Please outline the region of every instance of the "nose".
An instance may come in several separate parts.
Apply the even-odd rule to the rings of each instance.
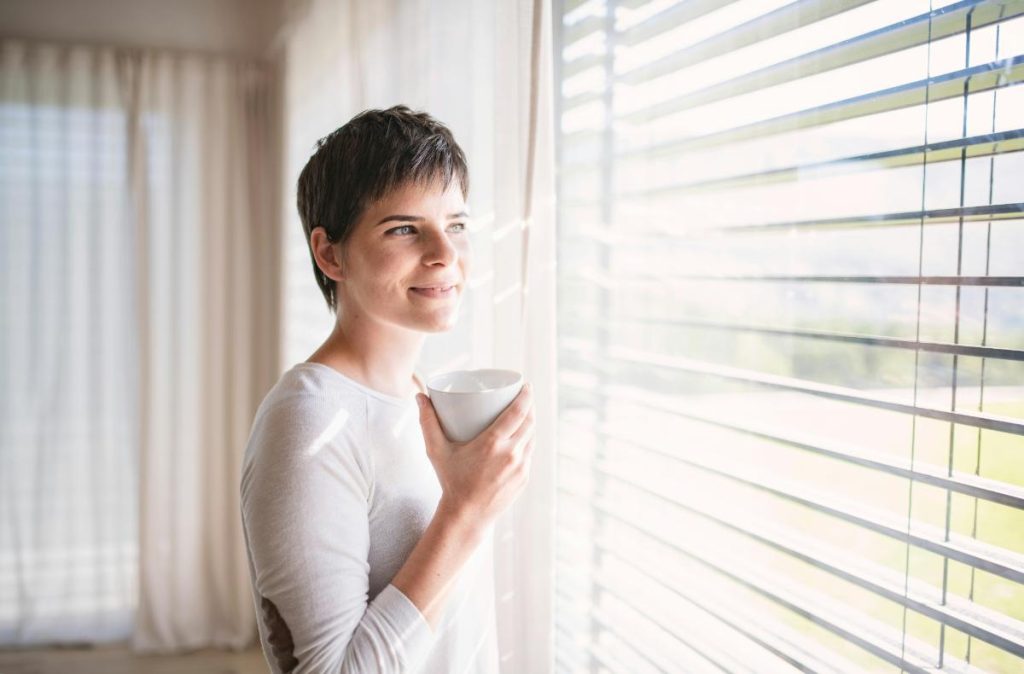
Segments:
[[[451,240],[447,234],[442,232],[432,232],[432,234],[426,238],[425,249],[423,256],[425,264],[431,265],[440,264],[444,266],[449,266],[453,264],[458,260],[459,254],[459,250]]]

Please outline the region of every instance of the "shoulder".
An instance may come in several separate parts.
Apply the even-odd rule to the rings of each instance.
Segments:
[[[365,481],[371,480],[367,433],[367,401],[359,391],[338,385],[311,369],[294,367],[283,374],[261,403],[255,415],[243,458],[243,479],[255,472],[269,470],[282,476],[299,474],[310,471],[336,468],[359,473]]]

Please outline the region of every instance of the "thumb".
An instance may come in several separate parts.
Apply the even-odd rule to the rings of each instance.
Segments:
[[[446,441],[446,437],[441,428],[431,401],[428,396],[417,392],[416,397],[419,408],[419,418],[428,452],[432,452],[435,447],[440,448]]]

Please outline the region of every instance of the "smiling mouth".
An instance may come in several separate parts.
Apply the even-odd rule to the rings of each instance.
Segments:
[[[431,298],[446,298],[454,295],[456,286],[449,286],[447,287],[419,288],[410,288],[411,291],[417,294]]]

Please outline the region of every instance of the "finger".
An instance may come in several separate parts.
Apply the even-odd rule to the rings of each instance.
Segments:
[[[525,384],[517,396],[495,420],[487,430],[502,438],[508,438],[519,427],[529,410],[532,400],[532,388],[530,384]]]
[[[536,436],[532,434],[524,449],[523,461],[526,466],[528,471],[535,445]]]
[[[533,419],[533,408],[531,407],[523,421],[513,434],[510,436],[509,440],[512,444],[513,450],[518,450],[527,439],[533,436],[536,425]]]
[[[528,480],[530,472],[533,451],[535,443],[535,436],[530,438],[525,447],[522,460],[520,464],[520,469],[525,479]]]
[[[419,419],[425,441],[428,451],[435,447],[442,447],[447,440],[441,427],[431,401],[428,396],[417,392],[416,397],[419,404]]]

